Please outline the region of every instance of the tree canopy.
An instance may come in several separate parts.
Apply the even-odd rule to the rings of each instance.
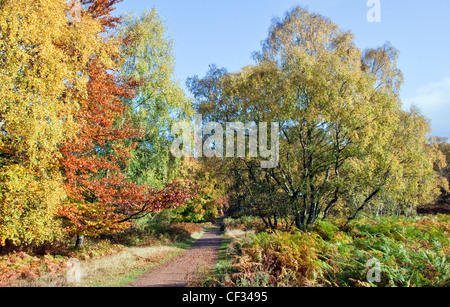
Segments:
[[[122,18],[113,16],[114,6],[120,0],[85,0],[79,2],[75,13],[73,3],[62,0],[7,1],[1,1],[0,24],[0,117],[2,133],[0,143],[0,244],[4,245],[7,241],[16,245],[46,242],[77,234],[95,236],[107,232],[121,231],[129,227],[132,221],[147,214],[182,205],[194,195],[194,189],[171,180],[168,175],[158,184],[130,175],[141,151],[151,146],[164,151],[163,141],[153,142],[158,137],[162,140],[166,136],[155,132],[168,123],[170,107],[174,109],[187,101],[172,79],[171,45],[163,37],[164,26],[153,11],[138,19],[128,18],[118,31],[118,26]],[[158,168],[147,168],[146,173],[156,172]],[[140,67],[126,68],[131,62],[135,63]],[[133,108],[137,103],[144,107],[138,111]],[[157,119],[160,125],[155,126],[152,119]],[[155,28],[162,32],[155,36]],[[154,56],[157,49],[160,57]]]
[[[252,212],[266,219],[291,218],[298,228],[305,229],[319,218],[326,217],[333,212],[341,211],[351,220],[361,211],[376,203],[381,207],[401,206],[401,210],[431,199],[438,194],[438,186],[442,181],[433,170],[433,164],[441,158],[427,138],[430,131],[428,122],[417,110],[403,111],[399,95],[403,75],[397,67],[398,51],[388,43],[381,47],[362,51],[355,45],[353,33],[342,30],[327,18],[298,7],[287,13],[283,19],[274,21],[261,51],[255,53],[255,65],[248,66],[233,74],[213,66],[204,79],[191,78],[188,84],[196,99],[198,109],[206,118],[221,122],[279,122],[280,126],[279,166],[273,169],[261,169],[254,159],[229,159],[226,168],[235,177],[235,183],[230,187],[237,198],[235,203],[252,208]]]
[[[399,52],[390,44],[364,50],[357,47],[353,33],[344,30],[327,18],[299,7],[292,9],[283,18],[274,20],[260,50],[254,53],[254,63],[233,73],[212,65],[204,78],[196,76],[188,79],[187,86],[193,97],[189,98],[175,79],[173,43],[167,36],[165,23],[154,8],[139,15],[114,16],[114,9],[119,0],[2,0],[0,7],[0,246],[40,244],[70,237],[97,236],[125,231],[135,225],[134,221],[171,208],[179,221],[200,222],[213,219],[226,209],[245,215],[260,216],[268,228],[286,227],[307,230],[319,220],[337,215],[348,223],[362,214],[411,214],[417,206],[432,202],[441,194],[449,191],[449,143],[443,138],[430,138],[430,123],[415,107],[405,111],[399,96],[404,76],[397,66]],[[211,158],[175,158],[169,150],[175,141],[171,129],[177,122],[196,120],[195,112],[200,113],[206,128],[212,122],[224,126],[249,122],[234,140],[255,143],[254,127],[271,127],[267,134],[259,131],[260,148],[238,150],[238,156],[221,155]],[[270,145],[278,163],[272,168],[263,167],[269,147],[260,143],[268,136],[276,136],[279,142]],[[215,131],[214,140],[229,137],[230,133]]]

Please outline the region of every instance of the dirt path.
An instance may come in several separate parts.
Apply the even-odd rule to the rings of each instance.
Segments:
[[[194,243],[190,249],[159,267],[155,268],[142,276],[134,282],[126,287],[186,287],[188,278],[192,278],[194,274],[213,267],[218,262],[218,254],[221,243],[221,236],[220,227],[222,220],[210,229],[198,240]]]

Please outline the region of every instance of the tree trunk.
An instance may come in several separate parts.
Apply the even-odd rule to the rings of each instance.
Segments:
[[[307,224],[309,226],[314,225],[314,224],[316,220],[317,214],[316,215],[317,209],[317,204],[312,204],[310,210],[308,219]]]
[[[274,227],[272,221],[270,217],[268,217],[269,228],[272,230],[274,230]]]
[[[14,250],[15,247],[12,241],[12,240],[7,239],[4,246],[0,246],[0,252],[5,253],[5,254],[9,253]]]
[[[299,213],[298,211],[295,217],[295,224],[297,228],[303,231],[307,230],[306,229],[305,220],[306,222],[306,215],[304,211],[300,211]]]
[[[77,235],[77,237],[75,247],[78,248],[82,248],[84,244],[84,236]]]
[[[266,219],[262,217],[262,219],[267,229],[269,228],[269,224],[266,220]]]
[[[356,218],[360,212],[361,211],[365,208],[367,204],[369,204],[372,199],[381,191],[381,188],[378,188],[368,196],[362,204],[356,211],[353,216],[349,217],[344,227],[347,227],[352,220],[356,219]],[[382,210],[381,212],[381,217],[382,215]]]
[[[328,216],[330,211],[335,204],[336,204],[339,199],[339,194],[340,190],[338,186],[335,191],[334,197],[327,206],[324,211],[323,218],[323,219],[327,219]]]

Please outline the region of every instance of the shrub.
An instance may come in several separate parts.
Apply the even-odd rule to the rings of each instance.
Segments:
[[[261,219],[256,217],[250,216],[244,216],[236,219],[230,218],[225,219],[223,223],[223,230],[238,229],[244,231],[254,231],[257,233],[262,232],[267,229],[266,228],[266,227]]]
[[[450,216],[438,216],[433,218],[404,218],[392,217],[373,220],[363,219],[351,223],[346,233],[328,221],[319,221],[312,232],[304,233],[299,231],[289,232],[265,232],[249,237],[244,237],[232,243],[229,252],[234,259],[233,264],[236,272],[223,279],[232,281],[227,285],[238,286],[295,286],[324,286],[328,285],[342,287],[354,286],[403,287],[433,287],[450,286],[450,265],[448,258],[450,251]],[[368,265],[369,259],[377,259],[381,266],[381,283],[371,283],[367,281]]]
[[[439,216],[432,218],[413,218],[409,219],[394,217],[380,219],[372,221],[366,220],[361,220],[352,225],[359,235],[353,242],[355,250],[365,251],[368,255],[379,259],[382,265],[382,282],[377,286],[412,286],[423,287],[448,285],[450,280],[450,264],[447,259],[450,252],[449,229],[450,218],[446,216]],[[353,256],[356,261],[364,261],[359,257],[362,253],[353,252]]]
[[[282,232],[274,232],[272,233],[261,233],[255,236],[252,242],[246,244],[241,248],[243,255],[237,258],[235,266],[240,273],[234,275],[234,281],[236,285],[255,286],[255,287],[266,286],[307,286],[320,284],[324,280],[323,275],[329,265],[320,260],[323,247],[322,241],[318,235],[310,233],[295,232],[294,234]]]
[[[67,269],[66,262],[68,258],[60,257],[55,257],[48,255],[41,257],[33,256],[23,252],[13,253],[0,257],[0,286],[9,286],[14,285],[14,283],[21,279],[34,280],[46,275],[55,275]]]

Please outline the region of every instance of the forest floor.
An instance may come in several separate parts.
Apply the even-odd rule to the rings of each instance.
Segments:
[[[219,250],[221,246],[222,238],[220,227],[223,221],[223,217],[212,227],[207,230],[203,236],[194,243],[191,248],[169,261],[160,266],[156,267],[125,287],[186,287],[202,274],[213,268],[218,261],[219,257]]]

